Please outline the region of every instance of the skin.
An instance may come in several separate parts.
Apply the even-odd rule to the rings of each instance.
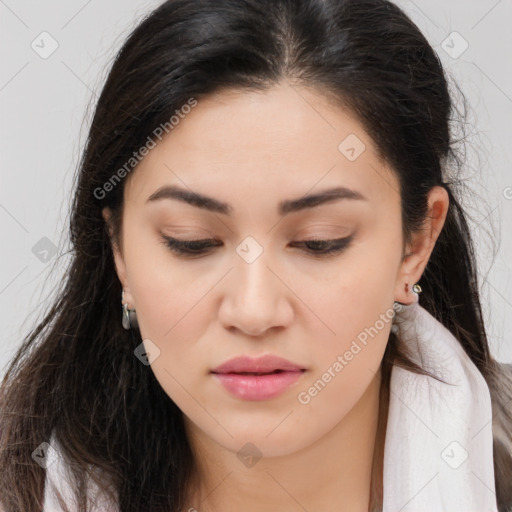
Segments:
[[[126,179],[121,247],[113,246],[117,274],[125,290],[125,301],[136,310],[142,338],[157,346],[160,352],[150,366],[165,392],[183,410],[186,428],[199,468],[185,510],[212,511],[312,510],[367,511],[379,405],[380,367],[392,324],[388,322],[308,404],[299,403],[298,394],[308,390],[349,348],[358,335],[393,307],[393,302],[412,303],[407,287],[420,279],[445,220],[449,200],[444,188],[434,187],[429,196],[429,216],[402,258],[403,243],[398,179],[382,159],[361,124],[349,112],[329,103],[319,92],[283,83],[264,92],[224,91],[202,100],[144,159]],[[278,355],[307,368],[297,383],[275,398],[261,401],[245,401],[229,394],[209,372],[221,363],[237,355],[257,356],[269,353]],[[368,200],[338,200],[284,216],[277,213],[278,202],[339,185],[361,192]],[[210,212],[169,198],[147,203],[147,198],[163,185],[177,185],[231,204],[231,216]],[[176,255],[162,243],[161,233],[183,239],[215,238],[223,242],[202,257],[190,259]],[[290,246],[293,241],[342,238],[354,234],[351,245],[338,254],[315,258],[303,247]],[[264,250],[251,264],[240,257],[235,248],[250,234]],[[356,134],[367,148],[352,162],[337,147],[350,134]],[[250,441],[262,455],[250,468],[236,454]]]

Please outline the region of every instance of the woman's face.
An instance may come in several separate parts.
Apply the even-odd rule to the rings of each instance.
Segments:
[[[351,411],[377,375],[389,335],[394,301],[403,301],[402,234],[399,185],[395,176],[378,157],[370,138],[356,119],[310,90],[281,85],[264,92],[224,92],[199,101],[152,150],[126,179],[121,252],[115,251],[116,265],[130,307],[136,309],[141,335],[155,375],[165,392],[183,410],[187,424],[233,452],[251,441],[264,455],[281,455],[307,447],[326,434]],[[217,376],[211,371],[236,356],[256,358],[270,353],[297,365],[301,371],[284,372],[279,376]],[[176,253],[165,243],[168,236],[180,240],[213,239],[213,246],[194,256]],[[211,198],[200,202],[180,200],[165,187]],[[330,244],[337,252],[321,254],[330,245],[303,242],[313,240],[343,240]]]

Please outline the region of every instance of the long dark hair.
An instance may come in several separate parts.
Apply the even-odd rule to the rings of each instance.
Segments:
[[[427,193],[436,185],[448,190],[450,205],[445,225],[421,279],[421,304],[453,333],[489,384],[493,404],[494,464],[499,512],[512,507],[512,414],[507,405],[512,398],[512,381],[490,354],[481,309],[473,243],[464,212],[458,198],[458,179],[453,171],[462,166],[454,148],[453,122],[457,113],[440,60],[414,23],[395,5],[386,0],[168,0],[135,27],[118,54],[99,97],[80,164],[70,222],[72,257],[58,296],[39,325],[28,334],[9,367],[1,388],[0,497],[7,512],[39,512],[44,488],[45,470],[31,459],[32,450],[55,434],[72,469],[81,512],[85,509],[85,480],[95,467],[111,478],[121,512],[178,511],[184,506],[184,491],[194,472],[194,458],[185,433],[181,411],[161,388],[150,367],[142,364],[132,353],[141,341],[139,330],[125,331],[121,325],[121,286],[115,271],[111,242],[120,240],[124,180],[106,190],[105,185],[147,141],[149,136],[192,98],[198,100],[225,88],[264,90],[284,80],[317,89],[354,113],[373,139],[382,157],[392,166],[400,182],[404,239],[408,242],[427,215]],[[423,370],[412,363],[399,340],[392,332],[384,355],[377,454],[382,455],[391,367],[395,364],[421,374]],[[376,511],[382,507],[382,489],[375,476],[371,500]],[[112,239],[100,212],[106,205],[112,210]],[[375,456],[374,475],[383,469],[379,458]]]

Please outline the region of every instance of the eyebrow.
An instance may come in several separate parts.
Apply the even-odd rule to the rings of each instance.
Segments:
[[[283,215],[295,212],[344,199],[365,201],[368,199],[364,195],[357,191],[344,187],[335,187],[312,194],[293,199],[281,201],[278,205],[278,214]],[[210,211],[226,215],[230,215],[232,211],[232,207],[228,204],[211,197],[206,196],[180,187],[167,185],[162,187],[149,196],[145,203],[157,201],[164,199],[172,199],[181,201],[193,206]]]

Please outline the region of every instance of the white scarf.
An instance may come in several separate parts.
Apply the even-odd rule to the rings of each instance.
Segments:
[[[419,304],[417,294],[413,293],[415,302],[396,311],[392,328],[410,348],[414,362],[453,385],[445,384],[431,378],[393,367],[391,376],[389,409],[384,454],[383,487],[384,491],[383,512],[497,512],[493,460],[492,412],[489,390],[484,378],[466,354],[455,337]],[[47,457],[49,461],[45,491],[44,512],[61,512],[54,490],[59,489],[68,505],[73,502],[66,476],[67,469],[54,446],[59,447],[52,439]],[[103,512],[118,510],[114,504],[108,503],[94,485],[90,496],[97,506],[92,509]]]
[[[383,512],[497,512],[493,459],[492,415],[490,393],[486,381],[452,333],[418,303],[418,294],[413,293],[416,301],[403,307],[395,313],[393,329],[410,348],[413,361],[450,384],[442,383],[430,377],[416,374],[394,366],[391,374],[389,410],[384,453],[383,488]]]

